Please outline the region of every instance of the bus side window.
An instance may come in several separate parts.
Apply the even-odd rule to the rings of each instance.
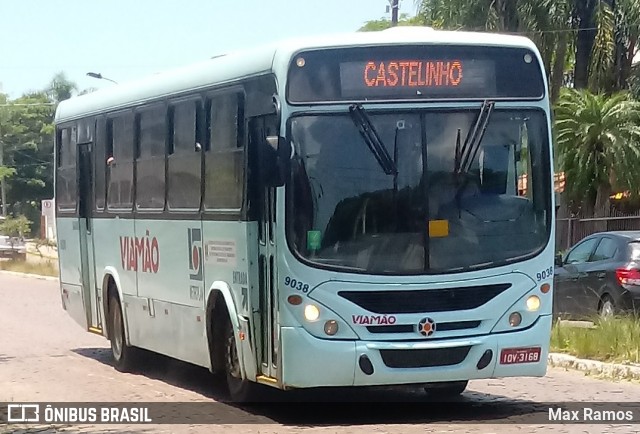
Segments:
[[[199,210],[201,198],[201,157],[202,145],[198,142],[197,131],[197,119],[201,104],[199,101],[190,100],[177,103],[172,106],[169,114],[170,126],[167,187],[168,191],[168,206],[170,210]]]
[[[163,210],[165,203],[164,197],[165,185],[165,170],[166,126],[166,108],[163,103],[140,112],[138,118],[138,148],[139,155],[136,156],[136,205],[137,209]]]
[[[56,202],[59,210],[62,211],[72,212],[76,210],[77,187],[76,170],[76,130],[75,126],[57,130],[57,163]]]
[[[241,93],[232,93],[222,94],[211,99],[210,120],[210,135],[205,158],[205,207],[209,210],[228,210],[239,211],[242,206],[244,183],[244,100]]]
[[[107,162],[108,158],[112,156],[107,154],[108,148],[107,143],[110,139],[108,136],[108,123],[107,119],[101,116],[97,121],[97,126],[94,159],[94,197],[95,209],[102,210],[105,208],[106,196]]]
[[[133,171],[135,126],[133,113],[128,112],[112,118],[113,157],[116,164],[109,165],[108,173],[109,181],[107,195],[107,205],[110,210],[125,210],[130,211],[133,204]]]

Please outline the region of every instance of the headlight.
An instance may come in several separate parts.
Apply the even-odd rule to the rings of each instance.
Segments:
[[[310,304],[305,306],[304,311],[304,316],[307,321],[312,322],[317,321],[320,315],[320,312],[318,307],[312,304]]]
[[[536,311],[540,308],[541,302],[539,297],[534,295],[531,296],[526,299],[526,304],[527,310],[532,311]]]

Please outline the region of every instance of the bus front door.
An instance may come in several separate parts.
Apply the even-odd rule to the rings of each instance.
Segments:
[[[82,277],[83,301],[87,317],[87,324],[90,331],[102,332],[102,323],[99,306],[98,292],[96,282],[94,248],[92,228],[93,193],[93,155],[92,142],[78,144],[78,224],[80,240],[80,250]]]
[[[260,173],[251,184],[254,188],[253,195],[258,226],[258,280],[257,297],[252,297],[253,327],[255,338],[256,354],[258,363],[257,372],[259,376],[267,377],[270,382],[277,378],[278,364],[279,332],[277,315],[278,299],[276,290],[277,274],[275,223],[276,225],[276,188],[268,185],[265,181],[268,168],[266,162],[270,160],[265,155],[267,148],[266,137],[278,134],[278,117],[273,115],[254,117],[250,123],[250,160],[255,173]]]
[[[275,284],[277,280],[276,273],[275,238],[275,188],[264,188],[261,204],[261,216],[259,220],[259,305],[260,327],[260,371],[262,375],[271,378],[276,378],[277,374],[278,354],[278,346],[277,307],[277,298],[275,290]]]

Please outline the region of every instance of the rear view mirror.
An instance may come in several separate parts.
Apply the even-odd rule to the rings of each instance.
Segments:
[[[267,136],[265,139],[265,146],[263,146],[263,154],[261,160],[263,179],[263,183],[268,186],[275,187],[284,185],[286,180],[286,174],[288,173],[289,163],[291,156],[291,147],[283,137],[277,136]]]
[[[555,257],[555,266],[557,267],[561,267],[564,265],[563,262],[563,258],[561,254],[557,254]]]

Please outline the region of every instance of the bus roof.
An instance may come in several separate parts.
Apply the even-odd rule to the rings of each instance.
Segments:
[[[248,77],[273,72],[284,82],[284,75],[292,56],[298,51],[311,49],[403,44],[452,44],[486,46],[508,46],[528,48],[537,53],[537,49],[534,43],[526,37],[489,33],[434,30],[428,27],[395,27],[394,28],[375,32],[362,32],[294,39],[252,49],[235,52],[215,57],[192,65],[155,74],[144,78],[113,86],[81,96],[74,97],[59,104],[56,112],[55,121],[59,123],[96,113],[121,109],[155,99],[178,94],[191,90],[208,88],[213,85],[231,82],[243,77]]]

